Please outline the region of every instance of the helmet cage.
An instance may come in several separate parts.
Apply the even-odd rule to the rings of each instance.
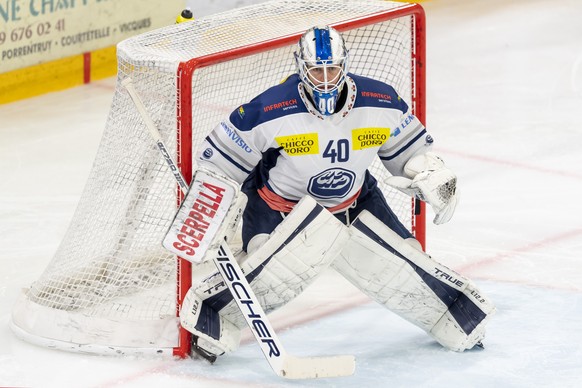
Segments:
[[[297,57],[297,62],[301,80],[312,90],[324,93],[329,93],[341,88],[346,78],[346,57],[342,58],[341,63],[335,63],[336,61],[327,60],[323,61],[307,61]]]

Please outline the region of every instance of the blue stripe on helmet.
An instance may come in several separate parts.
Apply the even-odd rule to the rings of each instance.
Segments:
[[[332,52],[330,35],[328,29],[321,29],[315,28],[314,31],[315,39],[316,57],[318,61],[317,63],[321,64],[320,60],[327,60],[332,59]]]

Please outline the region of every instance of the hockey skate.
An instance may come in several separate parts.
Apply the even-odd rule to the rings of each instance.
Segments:
[[[214,363],[219,355],[215,354],[199,345],[200,338],[195,335],[191,335],[191,347],[190,356],[194,359],[202,359],[207,360],[210,364]]]

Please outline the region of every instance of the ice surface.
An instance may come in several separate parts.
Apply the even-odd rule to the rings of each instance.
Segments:
[[[114,86],[113,78],[77,88],[0,106],[0,349],[0,386],[57,387],[164,387],[194,386],[297,387],[450,387],[578,387],[582,378],[582,205],[582,169],[580,116],[582,112],[582,2],[575,0],[540,1],[536,0],[436,0],[425,3],[428,27],[428,102],[427,125],[436,141],[436,150],[458,174],[463,198],[452,222],[441,226],[428,225],[428,252],[440,261],[474,279],[495,302],[499,311],[490,324],[484,350],[455,353],[442,349],[424,333],[366,299],[337,276],[328,274],[306,291],[305,295],[272,317],[289,352],[299,355],[355,354],[358,363],[354,377],[295,382],[283,381],[272,373],[256,345],[247,338],[239,352],[223,357],[213,366],[198,361],[137,357],[104,357],[68,353],[37,347],[16,339],[8,327],[9,315],[18,293],[37,278],[51,258],[65,232],[90,169],[105,122]],[[201,16],[258,1],[191,1],[195,15]]]

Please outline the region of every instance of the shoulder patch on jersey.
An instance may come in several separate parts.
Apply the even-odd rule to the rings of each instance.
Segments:
[[[352,142],[354,150],[361,150],[369,148],[380,147],[388,140],[391,135],[391,131],[390,128],[384,127],[370,127],[368,128],[359,128],[352,130]]]
[[[319,154],[318,135],[317,133],[310,133],[306,134],[302,134],[276,137],[277,144],[290,156],[297,156],[315,154]]]
[[[241,119],[244,119],[245,114],[244,107],[241,105],[238,109],[238,114]]]

